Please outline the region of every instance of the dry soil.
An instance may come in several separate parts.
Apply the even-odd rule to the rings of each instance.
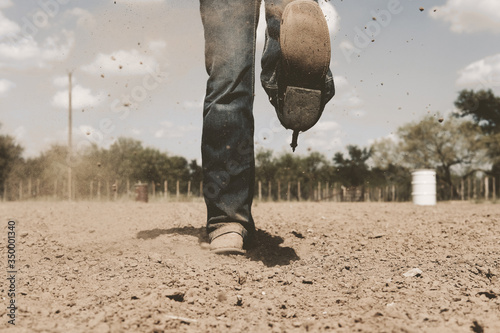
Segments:
[[[258,230],[256,242],[245,256],[221,256],[210,253],[205,246],[205,208],[203,202],[154,202],[150,203],[122,202],[0,202],[2,276],[7,274],[7,227],[9,218],[16,221],[16,299],[17,309],[15,327],[8,323],[7,308],[9,281],[0,278],[0,328],[8,332],[332,332],[500,332],[500,204],[453,202],[423,208],[409,203],[256,203],[253,209]]]

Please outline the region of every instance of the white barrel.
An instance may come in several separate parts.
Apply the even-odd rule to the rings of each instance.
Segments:
[[[412,191],[413,203],[417,205],[436,205],[436,174],[435,170],[423,169],[412,171]]]

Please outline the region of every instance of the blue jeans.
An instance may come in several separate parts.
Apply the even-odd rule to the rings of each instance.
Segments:
[[[255,182],[254,135],[253,103],[254,99],[256,30],[259,18],[260,0],[200,0],[200,9],[205,35],[205,60],[208,79],[203,113],[202,160],[204,186],[203,190],[207,209],[207,230],[211,239],[225,232],[239,232],[246,240],[256,230],[251,211]],[[275,107],[278,95],[277,79],[280,68],[280,57],[279,34],[281,15],[285,6],[291,0],[266,0],[266,41],[261,61],[262,65],[261,82],[271,102]],[[329,70],[326,80],[325,93],[323,106],[334,96],[334,87],[332,75]]]

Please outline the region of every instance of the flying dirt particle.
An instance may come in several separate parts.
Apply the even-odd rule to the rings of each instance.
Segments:
[[[129,107],[130,105],[130,103],[123,103],[124,108],[125,107]]]
[[[91,134],[88,130],[86,133],[86,135],[90,135]]]
[[[101,74],[101,78],[104,78],[105,77],[104,74]]]
[[[111,60],[116,61],[116,58],[113,56],[111,56]]]
[[[101,167],[101,163],[99,161],[97,164],[97,167]]]
[[[141,60],[140,65],[143,65],[143,62]]]
[[[438,9],[434,9],[433,12],[436,12],[437,10]]]
[[[124,67],[121,65],[119,65],[119,69],[122,69]]]
[[[440,123],[442,123],[444,120],[444,118],[439,118],[438,121]]]
[[[419,9],[421,12],[425,10],[423,9],[425,8],[421,7]]]

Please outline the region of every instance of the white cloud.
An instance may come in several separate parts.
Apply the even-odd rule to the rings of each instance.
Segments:
[[[333,37],[337,32],[340,28],[340,17],[334,6],[333,6],[331,2],[327,2],[326,0],[319,0],[319,4],[324,14],[329,28],[330,36],[331,37]]]
[[[142,132],[142,130],[134,128],[132,130],[131,128],[131,133],[135,136],[139,136]]]
[[[495,55],[484,58],[469,65],[459,71],[459,76],[456,82],[457,86],[480,86],[484,89],[498,87],[500,87],[500,53]]]
[[[299,147],[302,145],[306,146],[315,150],[323,151],[336,150],[343,144],[341,138],[343,133],[339,124],[334,121],[322,121],[320,120],[314,127],[304,133],[299,135]],[[290,143],[291,136],[288,141]]]
[[[166,47],[166,42],[162,40],[155,40],[150,42],[149,43],[149,49],[154,52],[159,52],[163,51]]]
[[[67,88],[69,84],[69,79],[67,75],[63,76],[59,76],[54,78],[53,81],[52,80],[54,86],[58,88]],[[72,83],[74,86],[77,81],[73,76],[72,79]]]
[[[161,138],[165,137],[170,138],[180,138],[184,137],[187,133],[195,131],[199,131],[198,127],[191,125],[175,125],[173,122],[165,121],[160,124],[161,128],[155,131],[154,134],[155,138]]]
[[[22,141],[25,137],[27,132],[25,127],[23,126],[18,126],[14,131],[14,137],[16,142],[18,142]]]
[[[0,10],[0,37],[16,34],[20,31],[20,27],[16,22],[12,21],[5,17],[3,13]]]
[[[191,109],[201,109],[203,106],[203,100],[187,100],[189,101],[184,101],[182,105],[186,108]]]
[[[349,84],[346,77],[344,76],[334,76],[334,81],[335,87],[337,90],[348,86]]]
[[[335,76],[334,79],[336,90],[336,96],[334,102],[336,106],[341,107],[347,109],[358,109],[364,105],[364,101],[360,98],[356,88],[351,86],[346,77],[342,76]]]
[[[11,7],[13,4],[14,3],[10,0],[0,0],[0,9]]]
[[[76,17],[77,19],[77,24],[80,26],[87,28],[91,28],[95,26],[96,25],[96,21],[93,16],[90,12],[84,9],[78,7],[72,9],[67,12],[71,15]]]
[[[340,17],[337,12],[335,8],[331,3],[324,0],[319,0],[319,4],[322,11],[325,16],[330,34],[330,38],[333,45],[333,38],[340,28]],[[265,5],[263,0],[260,10],[259,21],[257,32],[257,43],[262,44],[264,43],[266,26]]]
[[[2,96],[6,94],[16,86],[16,84],[6,79],[0,79],[0,96]]]
[[[496,0],[447,0],[446,5],[434,7],[429,13],[433,18],[440,19],[450,24],[450,29],[455,32],[460,33],[489,32],[500,33],[500,1]]]
[[[21,38],[14,42],[6,42],[0,43],[0,68],[30,69],[34,67],[45,68],[52,62],[65,60],[68,56],[74,44],[74,38],[73,33],[66,31],[61,32],[65,38],[64,42],[60,36],[48,36],[41,45],[31,36]]]
[[[152,69],[157,68],[158,64],[156,60],[153,57],[144,55],[135,49],[130,50],[132,51],[119,50],[110,54],[99,53],[93,63],[82,67],[82,70],[92,74],[131,75],[141,75],[148,74]]]
[[[72,90],[72,107],[75,108],[94,107],[98,105],[102,102],[104,94],[100,93],[93,95],[90,89],[82,87],[81,85],[75,85]],[[68,95],[68,90],[66,90],[57,92],[54,96],[52,100],[52,105],[63,108],[67,108],[69,96]]]

